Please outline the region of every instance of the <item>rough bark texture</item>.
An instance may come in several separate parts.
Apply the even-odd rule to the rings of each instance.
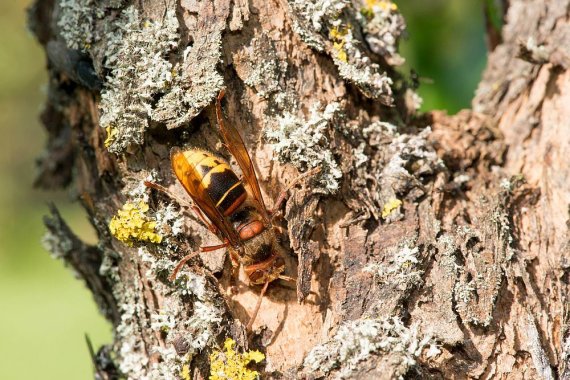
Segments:
[[[237,340],[239,350],[259,349],[267,358],[255,367],[263,378],[569,378],[570,337],[568,329],[569,208],[570,100],[570,32],[568,0],[511,0],[505,4],[505,24],[500,38],[495,36],[488,64],[471,109],[450,117],[440,112],[416,115],[417,96],[395,69],[402,60],[397,53],[397,41],[405,25],[394,4],[386,1],[207,1],[153,2],[39,0],[30,10],[30,25],[47,51],[50,72],[49,97],[42,119],[49,133],[48,147],[40,162],[39,187],[71,187],[85,207],[101,241],[92,247],[77,240],[55,209],[47,219],[46,245],[75,269],[91,289],[102,313],[114,324],[115,340],[96,355],[99,378],[207,378],[210,374],[210,353],[218,351],[227,336]],[[283,244],[287,252],[287,274],[297,277],[297,292],[288,284],[271,283],[254,326],[255,334],[248,340],[244,327],[260,293],[234,274],[224,252],[205,253],[190,263],[174,283],[167,278],[178,259],[194,248],[218,242],[198,220],[173,200],[145,189],[141,182],[150,178],[184,197],[170,170],[169,151],[172,146],[201,146],[229,158],[215,129],[214,96],[226,87],[225,118],[240,131],[253,158],[267,204],[299,173],[320,165],[322,172],[295,190],[282,211]],[[140,234],[123,243],[109,233],[109,223],[125,204],[131,204],[147,223]]]

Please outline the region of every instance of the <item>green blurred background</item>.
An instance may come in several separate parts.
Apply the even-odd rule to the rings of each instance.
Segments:
[[[31,0],[0,1],[0,126],[2,133],[0,140],[0,286],[0,380],[25,379],[92,379],[92,367],[84,339],[84,333],[88,333],[96,346],[112,341],[110,327],[99,314],[89,292],[60,261],[52,260],[39,244],[43,233],[42,216],[47,213],[47,201],[54,201],[76,233],[89,242],[94,242],[94,236],[83,211],[77,204],[69,202],[65,193],[49,193],[31,189],[35,173],[35,158],[42,152],[45,136],[38,118],[45,96],[45,59],[42,51],[25,27],[25,9]],[[436,108],[446,109],[451,113],[468,106],[484,65],[486,52],[480,1],[434,0],[402,0],[396,2],[407,20],[410,39],[402,43],[402,54],[408,61],[404,69],[414,68],[423,79],[419,92],[424,99],[424,110]]]

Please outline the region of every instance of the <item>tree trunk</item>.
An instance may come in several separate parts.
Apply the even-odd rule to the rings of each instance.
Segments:
[[[395,70],[402,61],[396,45],[406,25],[395,4],[388,1],[304,1],[292,0],[140,1],[128,6],[120,0],[42,0],[30,9],[30,25],[47,52],[50,76],[48,103],[42,117],[50,137],[40,165],[39,187],[71,187],[85,207],[100,239],[98,246],[88,246],[76,238],[54,208],[47,218],[46,244],[76,270],[93,293],[100,310],[114,324],[114,343],[95,354],[99,378],[198,379],[239,371],[252,377],[254,368],[264,378],[570,378],[567,362],[570,352],[568,299],[570,167],[562,163],[570,154],[570,32],[567,0],[512,0],[505,3],[505,25],[499,39],[497,34],[485,73],[471,109],[450,117],[440,111],[417,115],[419,100],[410,82]],[[189,262],[174,283],[167,279],[179,259],[194,249],[220,242],[193,214],[175,200],[146,188],[142,181],[149,180],[165,185],[178,198],[186,197],[169,166],[170,147],[202,147],[231,160],[217,132],[213,101],[223,87],[225,120],[238,128],[252,157],[267,206],[298,174],[319,166],[322,170],[292,191],[279,221],[287,262],[286,274],[297,278],[296,287],[278,280],[270,284],[249,338],[245,330],[261,288],[247,285],[242,272],[237,275],[223,251],[208,252]],[[245,368],[246,356],[231,356],[232,351],[263,351],[265,360]],[[229,336],[237,342],[236,348],[221,348]]]

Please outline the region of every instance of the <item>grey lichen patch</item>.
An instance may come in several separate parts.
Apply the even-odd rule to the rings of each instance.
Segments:
[[[99,38],[95,33],[95,21],[104,16],[104,8],[101,7],[96,0],[61,0],[59,3],[59,17],[57,23],[59,29],[59,33],[69,48],[79,50],[88,50],[93,43]]]
[[[330,193],[338,190],[342,173],[341,168],[335,156],[339,151],[330,146],[334,134],[342,130],[341,119],[343,114],[340,103],[332,102],[325,107],[320,104],[314,104],[309,109],[308,116],[304,115],[298,100],[298,95],[288,84],[283,82],[288,65],[286,60],[279,57],[273,42],[269,35],[262,33],[252,39],[250,44],[234,54],[233,59],[236,71],[245,84],[252,87],[260,98],[266,99],[265,120],[267,127],[264,134],[268,141],[272,143],[276,158],[282,162],[291,163],[302,172],[317,167],[321,167],[321,172],[316,176],[317,192]],[[313,19],[314,24],[320,23],[322,15]],[[366,157],[362,151],[359,157],[362,162],[366,161]],[[332,11],[324,9],[319,13]]]
[[[190,343],[190,354],[196,354],[211,344],[217,335],[217,331],[222,321],[223,310],[220,305],[220,300],[216,298],[217,294],[214,289],[207,285],[206,277],[191,273],[182,276],[179,290],[181,295],[193,295],[195,298],[194,307],[194,311],[191,317],[182,322],[184,327],[188,332],[185,339]]]
[[[328,23],[339,18],[344,9],[348,7],[350,2],[346,0],[316,0],[312,1],[290,0],[289,4],[296,17],[293,18],[293,29],[301,38],[307,44],[318,51],[325,51],[326,40],[321,33],[326,29]]]
[[[69,49],[87,51],[91,48],[92,45],[100,40],[102,36],[97,27],[98,21],[102,20],[109,9],[116,9],[122,6],[123,0],[59,0],[56,10],[57,14],[57,25],[59,34]]]
[[[154,120],[165,123],[168,128],[176,128],[188,122],[200,112],[205,106],[209,105],[223,87],[223,79],[216,69],[221,57],[221,30],[217,28],[200,30],[194,37],[194,44],[184,52],[184,60],[176,69],[177,75],[171,88],[158,102],[152,116]]]
[[[159,280],[166,273],[170,273],[175,264],[171,259],[152,254],[144,247],[140,247],[134,260],[140,260],[141,269],[145,268],[139,279],[138,273],[128,280],[119,276],[119,271],[113,271],[116,280],[113,287],[113,294],[120,306],[121,319],[116,329],[115,350],[120,371],[128,379],[157,379],[172,380],[179,379],[184,368],[189,365],[193,357],[211,345],[219,333],[225,310],[216,290],[204,276],[184,270],[172,286]],[[149,307],[144,298],[146,289],[142,286],[149,279],[153,284],[152,291],[158,295],[159,308]],[[150,339],[156,332],[161,334],[161,341]],[[183,353],[179,350],[180,346],[184,347]],[[128,281],[129,287],[124,286]]]
[[[448,233],[442,233],[437,240],[438,251],[441,257],[439,265],[444,269],[447,278],[455,279],[456,278],[461,267],[457,263],[457,259],[455,254],[458,248],[455,240],[454,236]]]
[[[185,365],[189,362],[186,355],[180,357],[173,346],[164,347],[160,346],[154,346],[150,354],[160,357],[160,361],[151,364],[149,374],[147,378],[150,380],[177,380],[181,379],[181,374]]]
[[[100,108],[101,112],[100,122],[102,127],[107,128],[108,136],[106,144],[110,152],[120,153],[130,146],[143,143],[143,135],[156,111],[153,105],[157,96],[171,90],[173,83],[173,66],[167,56],[178,46],[178,23],[174,10],[169,10],[161,22],[140,19],[138,12],[134,7],[129,7],[122,12],[120,17],[113,22],[112,29],[106,36],[106,52],[105,67],[110,70],[101,98]]]
[[[397,11],[398,7],[394,2],[383,0],[365,0],[358,10],[357,17],[360,24],[366,41],[371,50],[376,54],[383,56],[390,65],[401,65],[406,61],[398,53],[398,43],[406,29],[405,21],[402,15]]]
[[[432,175],[438,170],[444,168],[443,161],[439,158],[428,140],[432,128],[427,127],[416,134],[402,134],[395,137],[388,147],[388,152],[392,153],[391,157],[389,161],[382,172],[382,177],[383,181],[391,183],[394,193],[402,193],[406,187],[423,177]]]
[[[422,277],[424,290],[420,297],[412,297],[412,304],[408,303],[407,308],[410,312],[412,321],[421,321],[424,333],[432,336],[439,342],[451,345],[457,345],[464,341],[464,334],[459,325],[457,315],[454,309],[454,290],[458,275],[459,266],[456,259],[457,248],[454,236],[446,232],[441,232],[434,243],[428,243],[427,247],[436,248],[430,259],[429,268]],[[425,289],[433,289],[437,287],[437,292],[425,291]]]
[[[57,259],[63,259],[70,253],[73,248],[74,242],[71,237],[66,234],[62,233],[62,229],[53,229],[53,233],[51,230],[46,231],[41,240],[41,243],[44,249],[49,252],[52,258]],[[56,224],[53,226],[57,228]]]
[[[115,331],[116,336],[114,349],[117,354],[118,363],[121,373],[129,379],[147,379],[147,368],[149,359],[146,353],[146,347],[141,335],[145,327],[144,322],[145,309],[144,300],[139,297],[142,293],[142,289],[139,281],[133,281],[132,287],[128,288],[124,287],[121,283],[117,283],[114,289],[114,294],[118,302],[120,299],[119,309],[121,316],[120,322]]]
[[[108,22],[102,41],[103,68],[109,71],[101,97],[100,107],[101,111],[100,125],[108,130],[105,144],[111,152],[119,154],[136,145],[141,145],[144,141],[144,134],[152,122],[164,123],[170,129],[186,124],[211,102],[223,86],[223,79],[216,68],[221,58],[221,26],[215,23],[200,29],[193,36],[193,44],[183,52],[179,53],[179,23],[174,9],[168,9],[161,20],[142,20],[135,7],[129,7],[122,12],[118,18]]]
[[[330,30],[329,34],[333,42],[331,56],[339,71],[341,77],[353,83],[360,89],[362,93],[368,97],[378,99],[389,106],[393,102],[391,85],[393,84],[392,79],[382,72],[379,66],[371,61],[360,44],[361,42],[354,34],[351,26],[333,26]]]
[[[162,207],[156,210],[155,215],[155,219],[157,223],[157,230],[160,231],[161,235],[168,237],[177,237],[183,234],[184,230],[184,219],[179,210],[171,203],[170,203],[165,206],[167,207]]]
[[[148,379],[147,374],[148,356],[146,352],[146,347],[141,335],[146,328],[144,319],[145,313],[144,301],[141,297],[142,291],[141,283],[138,278],[131,279],[126,287],[127,281],[121,274],[117,261],[125,258],[120,252],[116,252],[117,258],[113,252],[105,251],[103,255],[103,260],[99,269],[100,275],[108,279],[112,287],[112,294],[118,306],[120,319],[115,331],[113,350],[116,354],[117,364],[122,375],[128,379]]]
[[[370,263],[363,268],[364,272],[372,273],[380,284],[392,287],[396,287],[398,290],[405,291],[417,286],[421,285],[423,270],[419,267],[420,262],[419,251],[419,247],[411,247],[407,244],[403,244],[401,247],[397,247],[393,253],[389,254],[389,263]]]
[[[303,364],[303,370],[315,374],[323,374],[328,375],[334,372],[334,378],[342,379],[353,375],[359,368],[362,362],[374,355],[387,358],[386,365],[382,368],[390,374],[385,377],[402,378],[412,366],[416,365],[416,360],[427,346],[435,344],[429,336],[421,337],[417,324],[409,327],[404,325],[400,319],[396,317],[380,319],[362,319],[346,322],[341,325],[332,339],[325,343],[314,347],[305,358]],[[429,351],[435,356],[440,352],[435,348]]]
[[[333,102],[322,108],[319,103],[311,107],[309,118],[305,120],[286,112],[278,120],[275,129],[268,129],[264,132],[268,140],[273,143],[273,148],[279,160],[283,162],[289,162],[303,171],[313,168],[320,167],[321,171],[318,176],[318,185],[314,190],[319,192],[328,193],[337,191],[342,174],[340,167],[329,145],[330,134],[340,109],[340,103]]]
[[[400,133],[398,126],[385,122],[375,121],[363,127],[357,123],[352,126],[345,126],[345,134],[350,135],[351,139],[358,141],[357,154],[358,164],[353,162],[353,169],[356,175],[351,176],[352,188],[359,193],[359,203],[364,208],[360,211],[367,215],[364,219],[371,216],[378,220],[382,219],[388,223],[402,218],[401,205],[409,201],[415,201],[425,193],[423,185],[433,175],[444,168],[443,161],[439,159],[428,138],[432,130],[427,127],[416,132]]]
[[[515,254],[512,245],[513,239],[509,220],[506,210],[509,194],[509,190],[502,190],[497,195],[496,199],[489,200],[484,197],[480,198],[480,212],[475,219],[472,225],[458,227],[456,235],[457,245],[465,259],[465,265],[458,270],[459,277],[455,287],[454,296],[456,303],[456,309],[463,321],[486,326],[491,323],[495,304],[504,275],[503,270],[504,264]]]
[[[138,253],[139,257],[145,265],[146,269],[145,275],[149,278],[167,278],[172,272],[175,267],[176,263],[169,251],[168,255],[164,250],[156,254],[151,254],[146,247],[138,247]]]
[[[405,26],[395,11],[390,10],[385,14],[377,7],[372,7],[370,12],[371,22],[361,15],[348,1],[340,0],[325,1],[319,0],[309,2],[296,0],[289,0],[293,21],[293,28],[303,41],[318,51],[326,51],[332,58],[339,71],[341,77],[352,83],[368,97],[378,99],[385,104],[389,105],[393,103],[392,92],[392,80],[383,71],[380,66],[372,61],[369,50],[365,48],[365,42],[361,33],[355,31],[363,28],[368,32],[364,35],[369,38],[374,47],[372,51],[382,53],[390,63],[399,63],[397,52],[397,41]],[[360,24],[356,19],[360,17]]]
[[[407,88],[404,95],[404,101],[406,105],[406,108],[412,112],[413,113],[415,113],[420,110],[421,107],[423,103],[423,99],[415,90],[411,88]]]
[[[529,351],[533,360],[534,366],[540,378],[546,380],[553,380],[555,379],[549,357],[541,342],[540,334],[536,322],[535,318],[532,314],[527,314],[527,324],[526,333],[528,337],[529,346]]]
[[[197,274],[189,270],[183,269],[174,283],[174,289],[176,296],[167,298],[167,304],[163,305],[163,309],[157,315],[161,315],[160,322],[155,319],[154,328],[163,329],[167,326],[168,340],[183,336],[188,343],[188,353],[191,357],[210,345],[217,334],[217,330],[221,323],[224,311],[222,307],[216,291],[203,275]],[[163,273],[171,273],[176,263],[161,257],[157,258],[144,249],[139,249],[140,259],[147,264],[149,269],[146,274],[151,279],[155,279]],[[191,316],[184,315],[185,307],[183,297],[191,297],[193,301],[193,312]],[[165,284],[164,292],[169,291]]]
[[[283,74],[287,68],[287,62],[278,58],[273,42],[267,34],[263,33],[258,37],[252,39],[249,46],[245,47],[233,55],[234,64],[239,77],[243,80],[246,85],[254,88],[258,95],[262,98],[267,99],[281,89],[279,81]]]

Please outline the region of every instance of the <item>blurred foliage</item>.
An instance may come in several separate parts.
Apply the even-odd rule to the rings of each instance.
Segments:
[[[94,242],[95,238],[83,211],[76,203],[71,203],[65,193],[44,192],[32,189],[35,172],[34,160],[42,152],[45,136],[38,120],[38,116],[45,97],[45,60],[42,50],[25,27],[25,9],[30,0],[0,1],[0,130],[3,134],[0,140],[0,174],[2,179],[0,189],[0,296],[2,311],[0,315],[0,379],[91,379],[91,363],[84,340],[84,333],[88,333],[96,347],[111,340],[110,326],[98,313],[91,296],[82,282],[75,279],[71,271],[65,268],[61,261],[52,260],[39,243],[43,234],[42,215],[47,213],[46,202],[54,201],[77,234],[87,241]],[[430,0],[403,0],[396,2],[409,23],[409,39],[402,44],[402,51],[407,60],[407,70],[413,67],[422,78],[430,78],[434,83],[423,81],[419,91],[424,100],[424,109],[441,108],[454,112],[468,106],[485,61],[485,51],[481,5],[478,1]]]
[[[446,109],[451,115],[461,109],[469,107],[486,62],[485,34],[482,1],[478,0],[461,1],[453,0],[395,0],[408,25],[408,39],[401,42],[400,51],[407,61],[402,70],[407,74],[412,68],[420,76],[420,87],[418,91],[423,100],[422,111],[437,109]]]

